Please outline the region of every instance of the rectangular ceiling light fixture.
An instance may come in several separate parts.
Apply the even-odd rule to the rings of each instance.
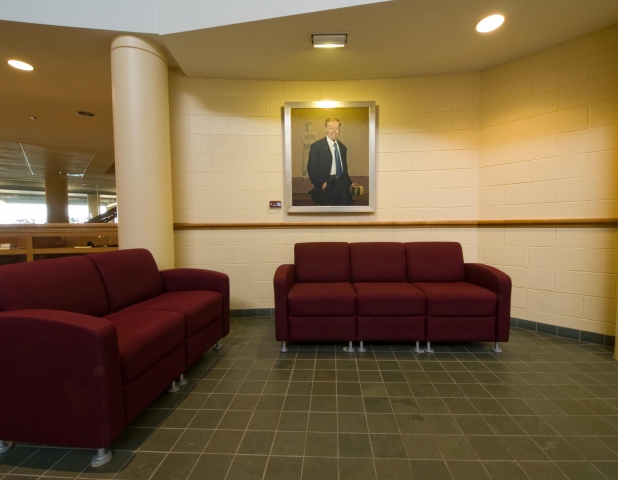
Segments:
[[[315,48],[337,48],[344,47],[347,42],[347,34],[312,34],[312,43]]]

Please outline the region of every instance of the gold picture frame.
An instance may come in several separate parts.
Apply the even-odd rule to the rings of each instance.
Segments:
[[[317,102],[285,102],[284,107],[284,142],[285,160],[284,209],[289,213],[375,213],[375,193],[376,104],[372,101],[319,101]],[[345,165],[343,175],[347,175],[351,197],[351,201],[322,204],[316,203],[316,195],[311,193],[316,186],[312,183],[316,180],[315,167],[317,150],[327,143],[323,140],[326,136],[326,120],[335,118],[340,121],[340,131],[337,140],[344,158]]]

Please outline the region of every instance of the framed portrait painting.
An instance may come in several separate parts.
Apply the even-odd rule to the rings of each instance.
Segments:
[[[284,107],[285,190],[284,207],[288,213],[308,213],[375,212],[375,161],[376,109],[375,102],[323,102],[285,102]]]

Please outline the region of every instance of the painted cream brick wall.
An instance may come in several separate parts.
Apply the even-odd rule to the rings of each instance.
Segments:
[[[308,217],[269,210],[267,201],[283,199],[283,167],[282,108],[285,101],[346,100],[375,100],[378,107],[376,174],[378,211],[373,215],[310,216],[311,221],[355,220],[377,221],[617,217],[618,210],[618,25],[482,72],[412,78],[322,82],[248,81],[190,78],[171,70],[170,85],[175,223],[290,223],[306,221]],[[483,261],[503,269],[514,279],[512,316],[533,321],[613,335],[616,316],[616,290],[618,239],[615,231],[607,228],[322,228],[226,229],[176,232],[177,265],[216,269],[231,275],[232,309],[273,307],[272,278],[278,264],[291,262],[296,241],[374,241],[455,240],[463,243],[466,261]]]
[[[614,26],[494,68],[481,73],[481,137],[479,204],[481,219],[601,218],[618,217],[618,26]],[[514,286],[512,316],[523,319],[614,336],[616,317],[616,281],[618,270],[618,235],[613,228],[497,228],[481,230],[479,236],[480,260],[501,267],[512,277]]]
[[[307,217],[269,209],[269,200],[283,200],[283,165],[282,108],[285,101],[314,101],[326,99],[346,101],[375,100],[379,110],[376,159],[377,209],[376,214],[326,215],[310,215],[310,221],[356,220],[367,221],[406,221],[412,219],[469,219],[478,217],[478,162],[480,143],[480,73],[449,75],[416,78],[326,82],[249,81],[187,78],[179,71],[170,71],[170,87],[174,212],[176,223],[290,223],[308,221]],[[413,229],[394,228],[376,229],[281,229],[280,228],[176,232],[177,265],[219,269],[231,276],[232,308],[270,308],[274,305],[272,279],[276,266],[293,261],[293,245],[299,241],[326,240],[359,241],[384,240],[456,240],[463,243],[467,260],[474,261],[478,253],[476,229],[459,228]]]

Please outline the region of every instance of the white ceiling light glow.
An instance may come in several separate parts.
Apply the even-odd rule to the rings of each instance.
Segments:
[[[7,61],[7,63],[13,67],[17,69],[26,71],[30,71],[35,70],[33,66],[29,64],[19,60],[12,59]]]
[[[503,15],[498,14],[494,14],[484,18],[476,24],[476,30],[481,33],[487,33],[495,30],[503,24],[505,19]]]
[[[315,48],[340,48],[345,46],[347,42],[347,34],[312,34],[312,43]]]

